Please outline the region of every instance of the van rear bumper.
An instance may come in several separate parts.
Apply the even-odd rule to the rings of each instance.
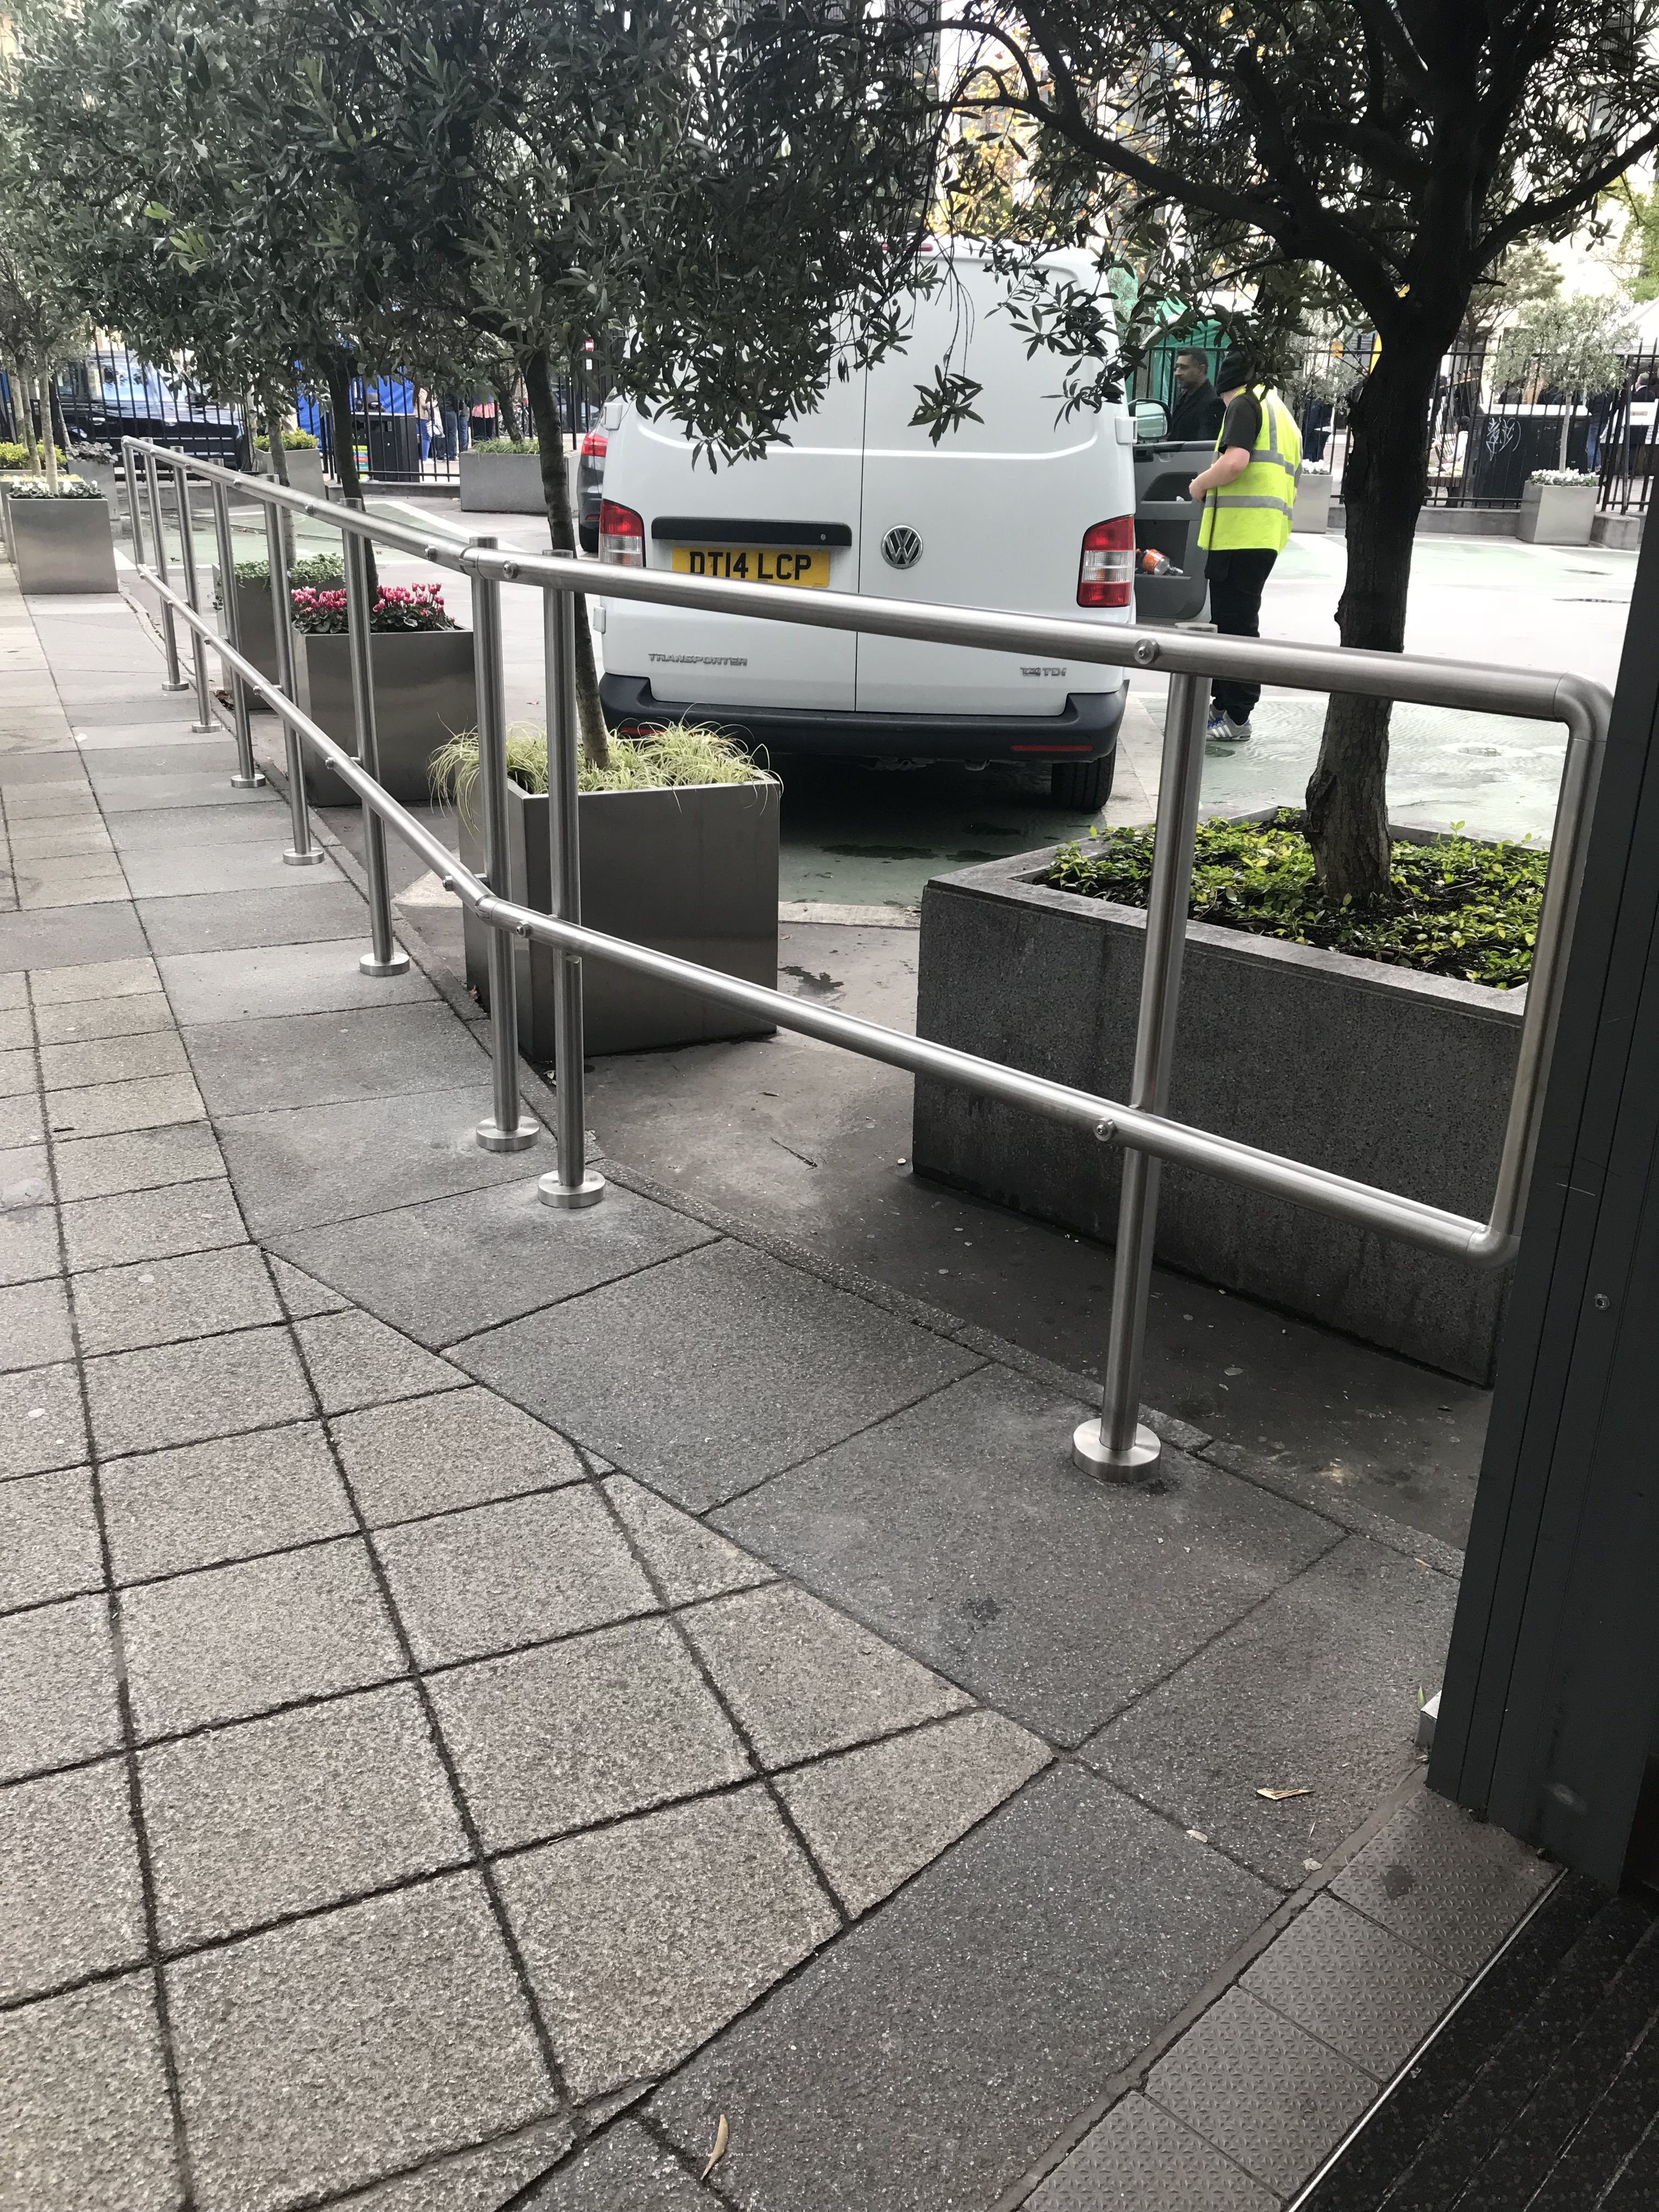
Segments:
[[[625,733],[632,726],[647,728],[684,719],[713,723],[732,735],[783,754],[828,757],[1023,762],[1033,764],[1101,758],[1115,750],[1127,689],[1070,695],[1059,715],[979,717],[825,711],[726,705],[713,702],[665,700],[656,697],[649,679],[608,674],[600,679],[600,698],[609,726]]]

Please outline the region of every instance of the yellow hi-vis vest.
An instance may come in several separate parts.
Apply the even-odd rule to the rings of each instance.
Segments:
[[[1277,395],[1263,386],[1252,388],[1261,407],[1261,424],[1249,464],[1237,478],[1206,495],[1198,543],[1204,550],[1266,550],[1280,552],[1290,537],[1302,444],[1295,422]],[[1216,440],[1219,453],[1225,426]]]

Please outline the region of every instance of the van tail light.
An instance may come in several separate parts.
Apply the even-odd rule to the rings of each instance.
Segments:
[[[1086,607],[1129,607],[1133,603],[1135,550],[1133,516],[1125,515],[1091,526],[1083,537],[1077,596],[1078,605]]]
[[[601,562],[641,568],[646,566],[643,523],[640,514],[607,498],[601,502],[599,536],[599,554]]]
[[[589,430],[582,438],[580,449],[581,458],[591,459],[605,458],[608,447],[608,435],[602,430]]]

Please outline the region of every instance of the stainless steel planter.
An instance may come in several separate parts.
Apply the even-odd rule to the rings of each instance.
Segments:
[[[460,507],[465,511],[540,514],[545,511],[538,454],[481,453],[469,450],[459,456]]]
[[[586,926],[769,987],[776,986],[780,789],[769,780],[764,783],[583,794],[580,800],[582,917]],[[655,1048],[771,1032],[752,1018],[597,961],[587,961],[583,969],[586,1048],[592,1054]],[[509,897],[529,907],[551,912],[549,801],[509,784]],[[553,953],[550,947],[520,943],[514,946],[520,1049],[533,1062],[553,1061]],[[485,933],[469,911],[465,918],[467,978],[488,1006]],[[461,856],[475,870],[483,866],[481,831],[462,821]]]
[[[473,633],[470,629],[432,632],[375,632],[372,641],[380,780],[396,799],[409,805],[431,803],[427,767],[432,756],[452,735],[477,726]],[[355,755],[356,744],[348,637],[294,633],[299,705],[337,743]],[[308,753],[306,766],[313,803],[324,806],[359,803],[341,781]]]
[[[7,536],[21,592],[33,595],[114,593],[117,590],[110,507],[102,497],[68,499],[9,498],[5,501]]]

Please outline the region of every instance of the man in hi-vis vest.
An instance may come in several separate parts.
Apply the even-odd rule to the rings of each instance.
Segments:
[[[1191,480],[1191,496],[1206,501],[1198,542],[1206,554],[1211,619],[1221,635],[1257,637],[1261,597],[1268,575],[1290,533],[1302,447],[1296,424],[1282,402],[1264,383],[1251,383],[1244,356],[1232,350],[1223,360],[1217,379],[1227,410],[1217,441],[1217,459]],[[1235,745],[1251,738],[1251,715],[1260,696],[1259,685],[1218,680],[1213,685],[1207,735],[1210,741]]]

